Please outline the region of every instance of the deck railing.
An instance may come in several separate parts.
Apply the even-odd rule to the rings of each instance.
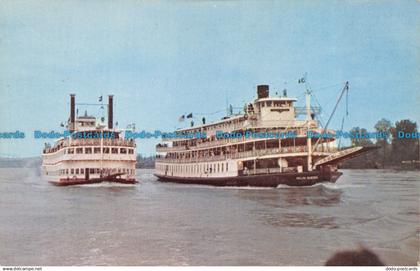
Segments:
[[[203,142],[197,142],[195,146],[185,146],[187,145],[173,146],[171,147],[166,144],[161,145],[156,147],[157,152],[169,152],[176,151],[193,150],[202,149],[200,148],[222,147],[227,144],[246,143],[257,141],[271,140],[276,138],[269,139],[271,138],[262,138],[260,139],[252,137],[247,138],[242,137],[238,138],[229,138]],[[293,129],[286,131],[275,131],[272,133],[280,133],[295,132],[296,137],[307,137],[307,129],[301,128],[299,129]],[[327,132],[332,133],[332,130],[328,130]],[[285,140],[281,138],[277,140]]]
[[[99,139],[77,139],[75,140],[66,140],[56,145],[51,147],[44,150],[44,153],[53,153],[63,148],[68,147],[78,147],[91,146],[100,147],[101,145],[101,140]],[[135,147],[136,145],[134,140],[112,139],[103,139],[102,145],[105,147],[106,146],[127,147]]]
[[[265,168],[249,169],[245,169],[240,172],[241,175],[253,175],[264,174],[277,173],[281,173],[282,171],[282,169],[278,167],[274,168]]]
[[[180,158],[162,157],[156,157],[156,161],[162,162],[183,163],[205,162],[210,161],[216,161],[230,159],[237,159],[251,157],[257,157],[261,156],[282,154],[299,155],[307,155],[308,150],[307,146],[300,146],[298,147],[289,147],[275,148],[271,148],[241,152],[227,154],[206,156],[196,157]],[[323,154],[329,154],[337,151],[337,147],[331,147],[319,146],[313,151]]]

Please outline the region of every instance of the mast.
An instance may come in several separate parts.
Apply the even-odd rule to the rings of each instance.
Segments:
[[[111,131],[113,130],[113,95],[108,95],[108,130]],[[103,152],[104,154],[103,146],[104,128],[105,127],[101,126],[101,178],[103,174]]]
[[[339,97],[331,114],[324,128],[323,127],[323,132],[326,132],[329,124],[338,106],[338,105],[342,98],[345,92],[347,91],[348,94],[349,87],[349,83],[350,82],[346,81],[345,85],[343,88]],[[319,137],[315,144],[314,149],[317,147],[320,142],[322,138],[322,137],[323,136]]]
[[[103,151],[104,153],[103,146],[103,136],[104,138],[103,129],[102,121],[104,118],[102,113],[102,115],[100,125],[101,132],[100,147],[100,152],[101,156],[100,163],[100,178],[104,177],[103,176]],[[103,109],[104,108],[103,97],[101,94],[100,99],[101,105],[101,109]],[[103,111],[102,112],[103,114]]]
[[[311,97],[310,96],[311,94],[309,88],[307,88],[306,93],[306,110],[307,130],[307,151],[308,149],[307,165],[308,171],[312,171],[312,142],[310,137],[309,136],[310,122],[312,118],[311,116],[310,101]]]
[[[104,177],[103,176],[103,151],[104,153],[103,148],[103,139],[104,135],[103,132],[103,128],[101,128],[101,138],[100,143],[101,141],[100,146],[101,153],[100,166],[100,178]]]

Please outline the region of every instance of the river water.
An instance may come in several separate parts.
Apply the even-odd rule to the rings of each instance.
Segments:
[[[1,168],[0,173],[0,265],[322,265],[336,250],[355,249],[361,244],[374,251],[388,265],[417,265],[419,258],[420,223],[420,176],[419,172],[375,170],[346,170],[336,184],[320,184],[310,187],[291,188],[284,186],[276,188],[227,188],[157,182],[151,170],[137,170],[139,185],[125,186],[98,185],[66,187],[55,187],[43,180],[36,168]]]

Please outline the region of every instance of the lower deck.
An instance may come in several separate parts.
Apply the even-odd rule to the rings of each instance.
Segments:
[[[77,177],[70,178],[51,179],[49,182],[57,186],[83,185],[84,184],[93,184],[106,182],[109,183],[130,184],[135,184],[139,182],[133,177],[124,176],[121,174],[113,174],[115,175],[110,175],[103,177],[91,178],[85,179],[87,178],[75,178]]]
[[[183,163],[165,162],[157,161],[155,165],[155,171],[158,175],[178,177],[197,178],[203,178],[207,177],[212,178],[217,178],[241,176],[277,173],[301,173],[307,170],[307,157],[290,157],[286,158],[275,156],[273,157],[259,157],[236,159],[229,159],[217,161],[198,162],[188,163]]]
[[[136,161],[103,161],[102,163],[97,161],[85,161],[79,160],[75,161],[71,160],[64,160],[54,164],[49,164],[43,163],[42,167],[42,171],[44,178],[51,182],[62,182],[87,183],[102,180],[110,180],[110,177],[114,176],[124,180],[135,180],[136,172],[135,165]]]

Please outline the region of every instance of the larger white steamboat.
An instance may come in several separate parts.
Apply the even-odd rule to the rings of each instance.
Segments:
[[[306,120],[297,120],[297,109],[293,104],[298,100],[287,97],[287,93],[280,97],[269,97],[269,85],[258,85],[257,90],[258,97],[246,106],[243,114],[226,117],[214,123],[201,125],[177,130],[177,134],[206,134],[206,138],[177,138],[167,139],[156,147],[157,153],[155,175],[162,181],[228,186],[264,186],[275,187],[281,184],[296,186],[312,185],[319,182],[335,182],[342,173],[337,171],[337,162],[353,157],[371,149],[364,147],[356,147],[340,150],[335,146],[335,130],[320,128],[313,109],[310,105],[310,94],[307,90]],[[325,138],[308,136],[308,133],[320,135],[328,134],[333,136]],[[232,134],[230,138],[217,136],[220,131]],[[340,95],[349,90],[347,82]],[[267,136],[246,136],[254,134]]]
[[[52,183],[60,186],[86,184],[105,182],[113,182],[127,184],[133,184],[137,182],[135,178],[136,150],[136,145],[134,139],[124,139],[124,130],[117,129],[113,127],[113,97],[111,94],[108,99],[108,125],[106,126],[102,120],[98,120],[93,116],[88,116],[86,112],[84,116],[76,116],[75,105],[75,94],[70,94],[70,118],[67,126],[69,130],[69,135],[58,139],[53,146],[46,144],[43,153],[42,171],[44,176]]]

